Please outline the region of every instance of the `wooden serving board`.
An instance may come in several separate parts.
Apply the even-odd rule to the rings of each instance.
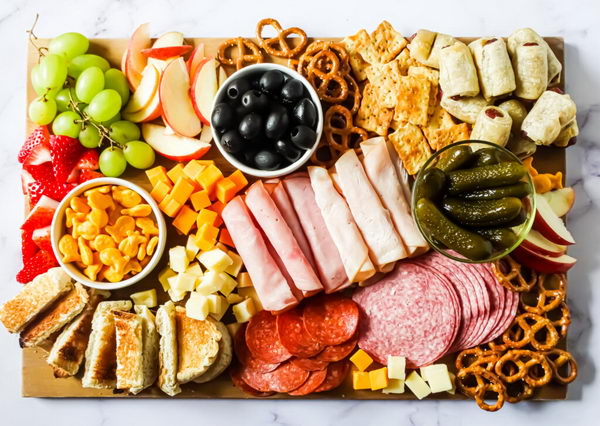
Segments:
[[[46,363],[46,351],[41,348],[25,348],[22,353],[22,397],[90,397],[169,398],[154,385],[135,396],[131,396],[111,390],[87,389],[81,386],[82,367],[79,374],[75,377],[60,379],[54,378],[52,370]],[[235,387],[226,373],[225,373],[213,381],[203,384],[190,383],[182,386],[182,392],[174,398],[254,399]],[[396,400],[412,400],[416,397],[409,391],[399,395],[385,394],[378,392],[352,390],[350,374],[345,383],[337,389],[323,393],[316,393],[300,398],[308,399]],[[129,39],[91,39],[89,52],[103,56],[115,67],[119,68],[121,58]],[[542,172],[565,171],[565,149],[553,148],[539,148],[535,155],[535,166]],[[113,292],[112,299],[128,299],[131,293],[153,288],[161,288],[156,275],[168,262],[167,249],[164,256],[154,272],[133,287]],[[534,400],[558,400],[566,398],[567,386],[550,384],[537,391]],[[197,45],[204,42],[206,56],[215,56],[219,45],[226,39],[222,38],[197,38],[187,40],[188,44]],[[545,38],[563,65],[563,74],[561,85],[564,89],[564,42],[561,37]],[[122,177],[150,190],[150,186],[143,171],[137,171],[130,167]],[[213,159],[219,168],[225,172],[233,172],[233,167],[222,157],[217,149],[213,147],[203,159]],[[167,248],[177,245],[185,245],[186,237],[177,234],[172,226],[168,226]],[[38,62],[37,50],[29,43],[28,49],[27,78],[28,82],[31,68]],[[430,395],[427,399],[452,400],[465,400],[464,396],[459,393],[452,395],[444,392]],[[176,163],[157,155],[157,165],[163,165],[169,169]],[[29,83],[27,89],[27,104],[37,96]],[[454,355],[449,355],[439,362],[446,361],[450,368],[454,370]],[[286,394],[276,394],[270,399],[300,399]],[[164,291],[158,291],[159,303],[164,303],[169,299]],[[286,60],[279,58],[267,58],[271,62],[286,64]],[[38,46],[46,46],[49,40],[39,39],[35,41]],[[34,124],[27,120],[27,134],[33,130]],[[233,319],[225,316],[224,321],[232,323]],[[474,38],[460,38],[467,43]],[[320,38],[327,40],[339,40],[339,38]],[[169,225],[171,220],[167,218]]]

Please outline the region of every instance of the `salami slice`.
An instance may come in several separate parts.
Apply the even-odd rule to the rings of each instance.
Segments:
[[[234,351],[239,362],[243,365],[251,369],[262,372],[269,372],[275,370],[281,363],[268,363],[258,358],[253,357],[249,351],[246,344],[245,336],[246,324],[239,329],[234,338]]]
[[[310,372],[308,379],[298,388],[290,392],[289,391],[289,395],[296,396],[302,396],[307,395],[315,391],[325,380],[327,376],[327,369],[315,371]]]
[[[243,381],[253,388],[259,391],[264,392],[274,391],[275,392],[289,392],[298,388],[308,379],[310,373],[296,366],[290,362],[284,362],[277,368],[271,372],[263,373],[252,370],[246,367],[242,367],[241,374]]]
[[[327,371],[326,377],[324,381],[320,386],[315,389],[315,392],[323,392],[328,391],[334,389],[338,387],[342,384],[346,377],[348,373],[349,369],[349,364],[346,360],[333,363],[328,366]]]
[[[331,296],[322,296],[313,300],[309,300],[304,307],[303,315],[305,327],[308,332],[315,340],[324,345],[337,345],[347,341],[355,334],[358,325],[359,315],[359,311],[355,302],[350,299],[337,295]]]
[[[255,389],[250,386],[242,379],[241,374],[241,367],[238,363],[234,365],[232,365],[229,371],[231,379],[234,385],[245,393],[255,397],[266,397],[270,396],[274,394],[274,392],[262,392]]]
[[[252,316],[246,328],[245,335],[246,344],[252,356],[268,363],[280,363],[287,360],[292,356],[282,344],[277,333],[276,316],[272,315],[269,311],[264,310]]]
[[[330,362],[314,359],[316,358],[293,358],[290,362],[294,363],[298,367],[306,371],[315,371],[322,370],[326,369]]]
[[[485,265],[472,265],[472,269],[474,269],[474,273],[478,274],[485,283],[490,299],[490,313],[487,321],[483,324],[479,334],[474,339],[471,346],[476,346],[486,341],[486,337],[496,328],[501,319],[504,314],[505,308],[505,295],[502,290],[502,286],[498,284],[492,273],[488,274]]]
[[[329,362],[336,362],[341,360],[347,357],[351,353],[352,353],[356,346],[358,341],[358,335],[356,335],[346,342],[338,345],[332,346],[328,346],[321,352],[313,358],[315,360]]]
[[[309,335],[305,328],[301,309],[294,308],[277,316],[276,322],[279,339],[282,345],[286,348],[288,352],[297,357],[302,358],[308,358],[317,354],[323,350],[323,346]]]

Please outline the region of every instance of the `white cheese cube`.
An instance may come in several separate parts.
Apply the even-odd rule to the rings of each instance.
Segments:
[[[200,284],[196,288],[196,292],[202,295],[207,296],[213,293],[217,293],[222,286],[224,279],[225,274],[210,270],[205,273],[201,279]]]
[[[233,304],[232,311],[238,323],[242,323],[246,322],[256,313],[256,309],[254,303],[252,299],[247,299],[242,302],[234,305]]]
[[[150,289],[150,290],[134,293],[130,295],[130,296],[134,303],[134,305],[142,305],[146,306],[150,308],[157,306],[157,296],[156,289]]]
[[[237,276],[238,288],[253,287],[253,284],[250,276],[248,272],[242,272]]]
[[[416,371],[412,371],[407,377],[405,381],[405,385],[409,388],[418,399],[422,399],[430,394],[431,390],[427,384]]]
[[[185,297],[187,293],[185,292],[179,292],[175,290],[171,289],[169,289],[168,292],[170,298],[173,302],[177,302],[182,301]]]
[[[449,390],[447,392],[452,395],[455,395],[456,389],[456,382],[455,380],[456,376],[451,372],[449,372],[450,380],[451,380],[452,388]]]
[[[237,277],[243,265],[243,261],[241,257],[236,253],[230,250],[227,253],[231,260],[232,260],[232,264],[227,267],[224,271],[225,272],[234,277]]]
[[[236,293],[229,293],[231,294],[227,295],[226,299],[229,304],[235,304],[240,302],[244,300],[245,299],[238,294]]]
[[[405,369],[406,361],[405,357],[401,356],[395,356],[389,355],[387,360],[388,376],[389,379],[394,379],[405,380]]]
[[[175,279],[173,284],[172,289],[178,292],[187,292],[192,291],[195,289],[199,279],[197,276],[184,272],[183,273],[179,273]]]
[[[189,263],[188,257],[187,256],[185,247],[181,246],[177,246],[169,249],[169,263],[172,270],[178,273],[185,272],[186,269]]]
[[[229,306],[228,302],[226,301],[225,297],[218,294],[212,294],[207,297],[209,304],[209,310],[211,317],[218,321],[223,317],[227,310]]]
[[[210,270],[221,272],[225,271],[225,269],[233,264],[233,260],[231,259],[227,253],[222,250],[218,249],[214,249],[202,253],[198,256],[198,260],[201,262],[204,267]]]
[[[405,381],[401,379],[390,379],[386,388],[382,389],[383,394],[401,394],[405,392]],[[389,373],[389,369],[388,367],[388,371]]]
[[[200,278],[203,276],[203,272],[200,266],[197,262],[192,262],[185,271],[185,273],[194,275],[198,278]]]
[[[448,391],[452,389],[452,384],[446,364],[434,364],[420,368],[421,374],[424,380],[426,380],[428,383],[432,393],[436,393],[441,392]]]
[[[240,296],[244,298],[248,298],[252,299],[257,310],[257,311],[261,311],[264,309],[256,291],[253,287],[245,287],[243,288],[238,288],[238,292]]]
[[[226,325],[227,328],[232,338],[234,338],[239,329],[241,328],[242,324],[235,322],[236,323],[231,323]]]
[[[164,291],[166,292],[170,289],[170,285],[168,279],[177,275],[177,273],[172,270],[168,267],[166,267],[158,274],[158,279],[162,286]]]
[[[222,279],[222,283],[221,286],[219,290],[224,296],[228,296],[236,287],[237,283],[234,278],[233,278],[229,275],[223,272],[219,274],[223,275]]]
[[[200,249],[196,244],[196,239],[195,234],[190,234],[189,236],[185,247],[187,256],[189,261],[192,261],[196,256]]]
[[[186,311],[186,315],[191,318],[199,320],[205,320],[209,314],[210,304],[208,298],[204,296],[197,293],[191,293],[189,298],[185,305]]]

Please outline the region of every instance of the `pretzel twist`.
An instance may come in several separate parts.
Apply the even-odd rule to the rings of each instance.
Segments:
[[[494,273],[501,285],[510,290],[516,292],[528,292],[534,287],[537,281],[537,273],[521,265],[509,256],[506,256],[492,263],[492,268]]]
[[[259,42],[259,44],[268,54],[279,57],[286,58],[293,58],[300,54],[306,47],[308,43],[308,38],[304,30],[297,27],[294,27],[283,29],[277,20],[271,18],[267,18],[258,22],[256,32],[256,36]],[[268,38],[264,38],[262,34],[263,30],[266,26],[270,26],[274,28],[277,33],[277,37]],[[299,44],[295,47],[291,47],[288,38],[291,35],[296,35],[299,40]]]
[[[495,366],[494,370],[500,379],[508,383],[514,383],[520,380],[524,380],[530,387],[539,387],[548,383],[552,378],[553,373],[550,365],[545,356],[541,353],[528,350],[514,349],[507,352],[499,358]],[[536,371],[534,367],[539,367],[542,373],[541,375],[535,375]],[[505,370],[506,365],[514,366],[516,369]]]
[[[509,348],[516,349],[522,348],[528,344],[537,350],[542,351],[551,349],[555,347],[559,339],[559,335],[549,319],[533,313],[524,313],[517,316],[510,327],[502,336],[503,341]],[[536,335],[545,329],[544,341],[539,341]],[[519,327],[522,331],[522,333],[517,332]]]
[[[333,105],[325,112],[323,131],[325,136],[326,142],[338,151],[343,152],[356,148],[356,141],[352,139],[358,139],[359,142],[368,139],[368,134],[364,129],[354,126],[351,112],[342,105]]]
[[[542,315],[559,307],[566,297],[566,286],[567,280],[565,274],[543,274],[539,275],[533,292],[525,293],[521,293],[520,298],[520,304],[522,309],[527,312]],[[532,297],[536,300],[534,305],[528,303]]]
[[[554,348],[543,353],[551,367],[553,374],[552,378],[559,383],[565,385],[572,382],[577,377],[578,373],[577,364],[571,353],[557,348]],[[566,375],[563,375],[560,370],[565,365],[567,365],[567,371]]]
[[[458,370],[456,378],[456,385],[462,392],[475,399],[479,407],[484,410],[493,412],[499,410],[503,405],[506,399],[506,388],[502,381],[492,372],[477,366]],[[489,393],[495,393],[497,396],[492,405],[485,400],[489,397]],[[474,380],[476,384],[468,384]]]
[[[258,46],[250,40],[240,37],[235,38],[224,41],[219,47],[217,56],[220,63],[224,65],[233,66],[238,70],[249,64],[262,63],[264,58]],[[227,55],[227,49],[231,48],[230,56]]]

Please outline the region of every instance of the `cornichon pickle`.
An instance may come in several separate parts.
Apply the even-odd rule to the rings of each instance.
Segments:
[[[448,193],[453,195],[476,190],[501,186],[510,185],[518,182],[527,172],[524,166],[516,162],[504,162],[499,164],[477,167],[471,169],[457,170],[447,173],[448,183]]]
[[[415,213],[418,217],[420,224],[433,238],[466,257],[473,260],[480,260],[488,258],[492,252],[492,244],[480,235],[462,228],[451,221],[439,210],[431,200],[421,198],[417,203]]]
[[[461,145],[452,148],[447,151],[441,156],[436,164],[436,167],[445,172],[448,172],[462,168],[469,163],[472,158],[473,154],[472,147],[465,145]]]
[[[505,197],[514,197],[521,198],[530,194],[530,185],[526,182],[519,182],[515,184],[493,188],[483,189],[461,194],[459,197],[470,200],[476,200],[497,199]]]
[[[521,200],[515,197],[508,197],[492,200],[465,200],[458,198],[447,197],[443,200],[442,204],[443,210],[447,213],[449,217],[460,224],[467,226],[499,226],[511,221],[518,216],[523,207]]]
[[[483,148],[476,151],[475,156],[474,167],[479,167],[487,165],[491,165],[496,164],[502,162],[511,161],[511,159],[506,153],[494,148],[491,147],[487,148]]]
[[[492,245],[500,249],[505,249],[513,246],[517,241],[518,237],[512,229],[508,228],[481,228],[474,231],[491,241]]]
[[[527,212],[523,208],[519,214],[519,215],[512,220],[504,224],[503,226],[508,227],[515,227],[520,225],[524,223],[527,219]]]
[[[447,179],[446,174],[441,170],[436,167],[430,168],[424,171],[421,179],[415,189],[415,196],[417,200],[422,198],[435,199],[439,197],[443,189],[445,188]]]

